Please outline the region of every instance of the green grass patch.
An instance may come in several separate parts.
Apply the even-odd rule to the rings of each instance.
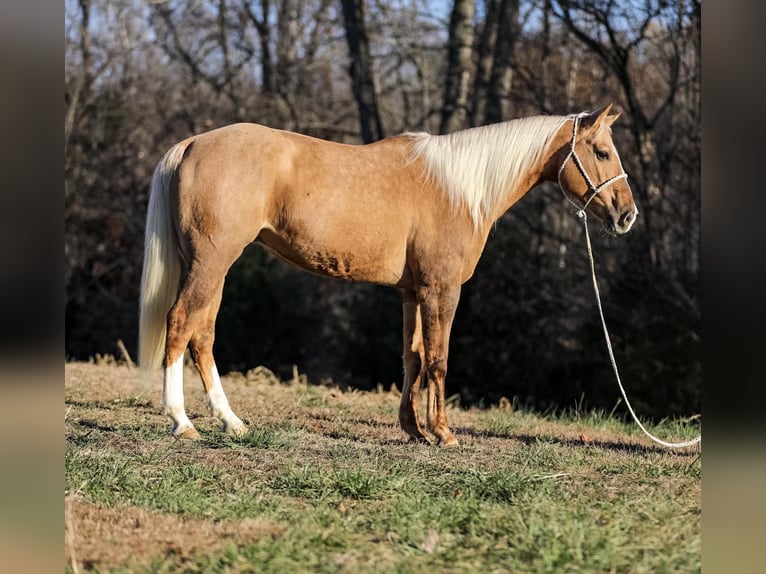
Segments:
[[[80,571],[121,572],[493,572],[550,573],[621,572],[632,573],[699,572],[701,568],[701,454],[635,446],[635,426],[603,413],[551,413],[547,416],[494,409],[462,411],[460,426],[471,429],[458,450],[409,444],[385,425],[370,427],[369,420],[392,407],[377,395],[356,393],[346,406],[351,413],[323,418],[310,409],[327,407],[318,390],[295,385],[265,387],[278,414],[251,424],[243,438],[223,435],[206,418],[200,442],[179,441],[170,437],[162,415],[150,416],[143,405],[123,401],[115,411],[78,403],[66,421],[65,482],[67,492],[104,507],[135,506],[177,517],[215,522],[263,519],[285,526],[280,534],[182,557],[169,548],[147,563],[124,565],[80,564]],[[663,421],[652,429],[684,438],[694,433],[695,421]],[[572,424],[601,435],[597,442],[571,441]],[[240,389],[258,396],[258,388]]]
[[[204,447],[232,449],[282,449],[289,448],[295,444],[297,430],[289,423],[281,423],[276,425],[260,426],[251,424],[245,434],[241,436],[221,433],[214,433],[203,436],[201,443]]]

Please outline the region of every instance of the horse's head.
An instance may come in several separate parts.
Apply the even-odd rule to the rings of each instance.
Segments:
[[[558,174],[558,182],[565,194],[584,210],[588,210],[602,220],[608,231],[617,234],[623,234],[629,231],[636,219],[638,210],[634,202],[631,190],[612,139],[611,126],[620,114],[609,115],[611,104],[602,109],[591,113],[574,116],[570,140],[562,152],[564,156]]]

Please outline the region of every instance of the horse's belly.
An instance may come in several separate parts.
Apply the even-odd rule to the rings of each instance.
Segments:
[[[256,240],[282,259],[302,269],[326,276],[350,280],[392,285],[400,284],[405,274],[405,254],[406,248],[381,244],[377,245],[367,245],[363,242],[354,242],[350,237],[347,242],[319,240],[315,238],[263,229]]]

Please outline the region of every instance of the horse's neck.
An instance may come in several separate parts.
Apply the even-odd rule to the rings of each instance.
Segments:
[[[568,124],[564,123],[553,137],[546,150],[536,163],[528,167],[510,186],[505,195],[504,199],[495,208],[488,222],[491,227],[503,215],[529,192],[543,182],[553,182],[557,181],[558,168],[563,157],[562,153],[568,141],[567,133],[569,129]]]
[[[499,204],[491,215],[488,222],[490,227],[494,225],[496,221],[520,200],[539,184],[549,180],[546,173],[545,167],[545,162],[541,162],[541,164],[529,169],[516,181],[511,186],[504,201]]]

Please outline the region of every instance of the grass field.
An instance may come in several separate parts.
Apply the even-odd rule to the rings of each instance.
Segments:
[[[237,439],[220,434],[216,421],[207,415],[200,382],[191,369],[186,371],[187,411],[203,437],[198,441],[179,441],[169,435],[169,422],[161,413],[161,378],[148,382],[126,366],[71,363],[66,366],[66,410],[65,571],[70,572],[560,572],[699,572],[701,568],[701,454],[695,449],[671,452],[654,446],[634,427],[599,412],[541,416],[496,406],[484,410],[451,408],[447,413],[461,447],[449,449],[407,443],[396,422],[399,397],[395,389],[376,392],[342,392],[336,388],[306,385],[304,381],[280,382],[264,371],[226,376],[223,381],[234,409],[250,426],[250,433]],[[667,439],[688,439],[699,430],[693,425],[667,421],[649,429]]]

